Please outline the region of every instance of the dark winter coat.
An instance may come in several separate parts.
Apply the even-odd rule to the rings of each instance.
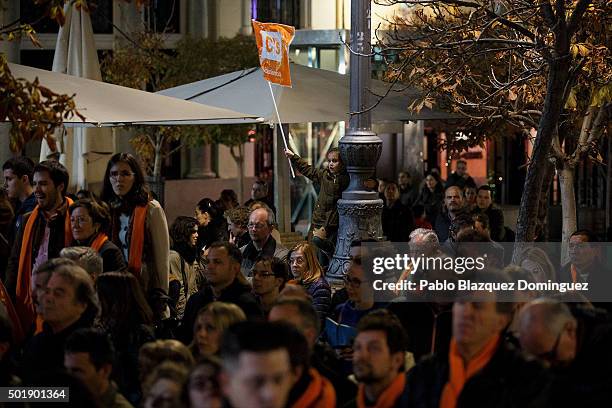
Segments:
[[[425,185],[423,186],[417,199],[414,204],[415,205],[420,204],[424,207],[427,220],[433,225],[438,214],[441,211],[444,199],[444,189],[441,183],[437,183],[435,187],[433,192]]]
[[[517,349],[506,343],[502,343],[486,366],[467,381],[460,394],[457,401],[457,408],[511,408],[535,408],[546,407],[551,396],[552,380],[550,373],[534,360],[527,360]],[[404,407],[413,408],[438,408],[443,390],[449,378],[449,370],[448,353],[435,355],[425,359],[412,368],[407,375],[408,402]]]
[[[388,241],[395,242],[408,242],[410,233],[415,229],[414,218],[411,209],[405,206],[398,200],[390,207],[384,205],[382,213],[382,227],[384,235],[386,236]]]
[[[317,169],[312,166],[304,159],[294,155],[291,159],[292,163],[301,174],[308,178],[314,183],[320,186],[319,195],[312,216],[312,225],[316,227],[332,227],[337,228],[339,224],[339,218],[337,210],[337,202],[341,197],[343,191],[348,187],[349,181],[349,177],[347,173],[333,174],[327,169]]]

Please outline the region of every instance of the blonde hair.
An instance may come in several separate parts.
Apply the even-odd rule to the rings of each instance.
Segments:
[[[301,278],[302,282],[306,284],[312,283],[320,279],[324,274],[321,266],[317,259],[316,252],[316,248],[310,243],[306,241],[303,241],[296,244],[290,252],[287,259],[291,262],[290,259],[292,253],[299,250],[303,252],[306,263],[307,269],[305,273]]]
[[[235,304],[217,301],[214,301],[205,306],[198,314],[196,318],[196,322],[200,317],[206,313],[209,313],[217,329],[224,331],[230,326],[235,323],[246,320],[246,316],[243,310]]]

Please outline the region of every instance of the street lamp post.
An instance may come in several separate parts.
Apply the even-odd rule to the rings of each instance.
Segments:
[[[374,239],[378,240],[382,237],[381,218],[383,203],[376,191],[368,191],[364,183],[373,176],[382,148],[382,140],[371,130],[371,113],[363,111],[369,107],[369,87],[371,75],[370,55],[371,51],[371,0],[351,0],[351,42],[350,69],[350,112],[363,112],[351,115],[347,133],[339,142],[340,154],[350,176],[350,184],[342,194],[342,199],[338,200],[339,224],[337,243],[335,253],[326,276],[332,280],[339,280],[344,276],[350,260],[351,243],[357,240]]]

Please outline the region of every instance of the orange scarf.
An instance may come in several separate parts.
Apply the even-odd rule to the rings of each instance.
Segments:
[[[108,236],[105,233],[101,232],[96,237],[93,241],[90,246],[93,249],[97,252],[100,252],[100,250],[103,244],[108,240]]]
[[[406,378],[403,372],[399,374],[378,398],[375,405],[369,407],[374,408],[390,408],[394,406],[404,390]],[[359,384],[358,392],[356,402],[358,408],[366,408],[367,406],[365,400],[365,388],[364,384]]]
[[[309,372],[311,379],[309,386],[296,402],[292,406],[292,408],[334,408],[336,405],[336,393],[331,383],[324,377],[320,375],[316,369],[311,368]]]
[[[2,281],[0,281],[0,302],[5,306],[8,316],[12,322],[13,328],[13,339],[15,344],[19,345],[25,338],[19,317],[16,312],[14,306]]]
[[[38,218],[40,211],[38,204],[31,213],[25,226],[21,246],[17,280],[15,309],[21,321],[21,326],[23,330],[29,330],[34,321],[36,316],[32,299],[31,292],[32,260],[33,232],[34,226]],[[69,246],[73,239],[69,211],[66,209],[64,227],[64,247]],[[66,197],[67,208],[74,202],[70,198]]]
[[[458,351],[456,342],[454,338],[451,341],[449,356],[449,363],[450,367],[449,374],[449,379],[444,388],[442,394],[440,401],[440,408],[456,408],[458,398],[466,382],[488,364],[498,347],[500,342],[500,336],[495,334],[486,344],[483,348],[472,360],[468,362],[467,367],[464,366],[463,360]]]
[[[142,258],[144,246],[145,234],[145,223],[148,205],[143,206],[136,206],[133,212],[133,221],[130,239],[128,259],[128,270],[138,277],[140,276],[141,272]]]

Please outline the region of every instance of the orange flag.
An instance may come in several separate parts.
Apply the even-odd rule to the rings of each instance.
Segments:
[[[291,81],[289,61],[289,47],[295,35],[295,27],[272,23],[261,23],[255,20],[251,20],[256,38],[261,68],[267,81],[283,86],[291,87]]]

